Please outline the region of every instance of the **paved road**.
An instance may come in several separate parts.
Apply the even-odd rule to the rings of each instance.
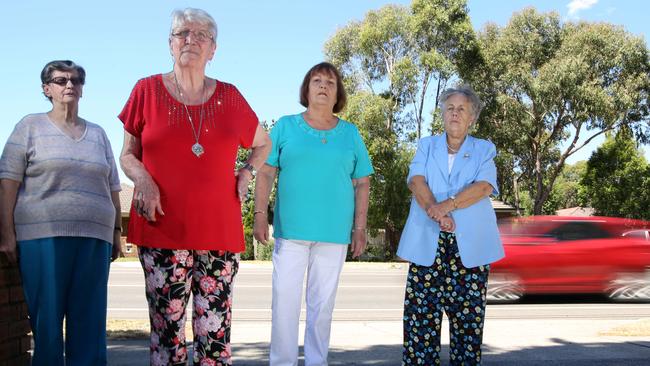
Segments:
[[[613,304],[598,298],[559,298],[554,301],[542,298],[532,298],[520,304],[488,304],[484,343],[484,366],[542,365],[565,366],[637,366],[650,365],[650,337],[625,337],[611,336],[604,333],[618,327],[633,325],[650,317],[650,304]],[[346,264],[341,279],[332,331],[330,365],[399,365],[401,354],[401,307],[406,266],[382,264]],[[232,338],[236,366],[268,365],[268,342],[270,334],[271,265],[243,263],[236,280]],[[138,263],[119,263],[112,268],[109,289],[109,318],[126,319],[147,319],[141,270]],[[110,366],[148,366],[148,352],[146,340],[133,341],[111,341],[109,345]],[[447,352],[448,336],[443,325],[443,355]]]
[[[342,273],[334,315],[334,321],[389,321],[401,319],[406,269],[405,264],[353,264],[348,263]],[[650,318],[650,304],[618,304],[594,297],[572,298],[558,298],[559,303],[549,303],[547,299],[531,299],[521,304],[488,304],[487,319],[583,319],[630,320],[641,318]],[[234,318],[240,321],[270,321],[271,289],[271,277],[272,269],[269,263],[255,264],[243,263],[237,276],[235,285]],[[147,312],[142,271],[138,262],[122,262],[112,267],[109,285],[109,318],[122,319],[147,319]]]

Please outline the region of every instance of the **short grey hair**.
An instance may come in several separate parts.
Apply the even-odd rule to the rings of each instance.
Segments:
[[[199,24],[208,28],[213,37],[213,41],[216,42],[218,31],[216,22],[207,12],[201,9],[193,8],[186,8],[182,10],[178,9],[172,12],[172,20],[170,34],[187,23],[194,22]]]
[[[465,96],[472,105],[472,111],[474,115],[474,119],[477,120],[483,107],[483,103],[481,101],[479,97],[475,92],[469,85],[465,84],[460,85],[452,88],[445,89],[440,96],[439,101],[439,105],[441,109],[441,113],[444,113],[445,107],[446,102],[451,96],[459,94]]]
[[[86,74],[84,68],[69,60],[55,60],[47,63],[44,67],[41,72],[40,78],[41,78],[42,85],[48,84],[51,81],[53,72],[55,71],[68,72],[75,72],[80,79],[82,84],[85,84],[85,80]],[[43,93],[46,97],[51,103],[52,98],[48,96]]]

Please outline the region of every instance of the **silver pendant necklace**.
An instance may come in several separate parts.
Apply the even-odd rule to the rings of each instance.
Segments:
[[[202,130],[203,114],[203,103],[201,104],[200,115],[200,121],[198,127],[198,132],[194,127],[193,120],[190,114],[187,106],[184,101],[183,94],[180,88],[176,75],[174,70],[173,74],[176,87],[178,92],[182,103],[184,107],[190,123],[195,142],[191,147],[191,151],[199,158],[205,151],[203,146],[199,142],[200,135]],[[206,83],[204,80],[203,91],[203,99],[205,99]]]

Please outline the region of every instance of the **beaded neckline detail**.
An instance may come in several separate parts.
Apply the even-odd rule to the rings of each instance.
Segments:
[[[331,129],[327,130],[319,130],[314,128],[309,125],[302,114],[299,114],[297,120],[298,120],[298,124],[306,133],[319,139],[322,144],[326,144],[331,138],[343,132],[344,124],[342,120],[338,118],[336,126]]]

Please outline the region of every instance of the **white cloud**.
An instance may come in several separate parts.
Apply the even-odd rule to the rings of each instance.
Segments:
[[[573,15],[577,13],[578,11],[588,9],[594,6],[598,1],[599,0],[572,0],[567,6],[569,15]]]

